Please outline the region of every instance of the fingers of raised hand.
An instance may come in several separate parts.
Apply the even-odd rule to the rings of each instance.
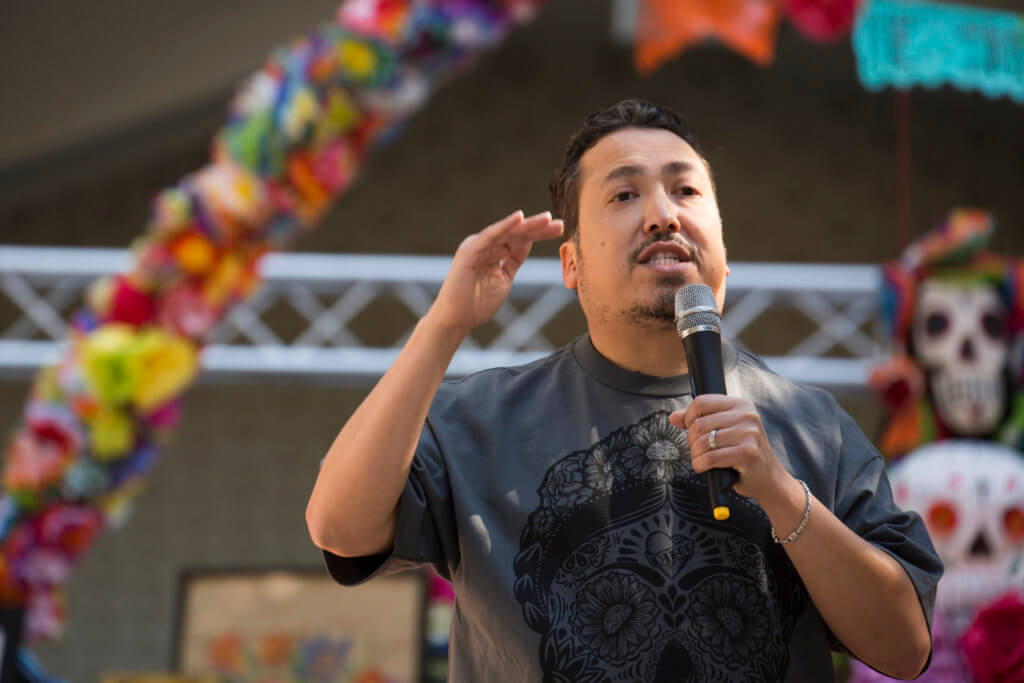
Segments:
[[[478,253],[486,250],[495,244],[499,244],[499,239],[517,226],[522,224],[525,219],[522,211],[518,210],[477,232],[469,235],[460,242],[457,252],[469,252]]]
[[[563,222],[559,219],[553,219],[549,210],[528,217],[524,216],[522,211],[517,211],[484,229],[479,234],[482,245],[488,247],[492,245],[505,243],[512,244],[555,238],[561,234],[563,229]]]

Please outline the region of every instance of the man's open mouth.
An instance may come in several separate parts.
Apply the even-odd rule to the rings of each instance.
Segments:
[[[689,249],[682,244],[672,241],[660,241],[649,245],[641,251],[637,258],[637,263],[658,266],[669,266],[693,260]]]

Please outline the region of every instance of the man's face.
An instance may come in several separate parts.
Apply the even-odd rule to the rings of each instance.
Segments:
[[[578,237],[560,247],[565,286],[578,289],[581,305],[591,325],[618,320],[655,328],[673,324],[675,291],[686,284],[705,283],[711,287],[721,310],[725,294],[725,278],[728,273],[721,221],[709,173],[701,158],[688,143],[670,131],[659,129],[625,128],[603,137],[580,158]]]

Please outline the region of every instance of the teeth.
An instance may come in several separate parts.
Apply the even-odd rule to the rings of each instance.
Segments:
[[[666,265],[675,264],[680,262],[680,258],[675,255],[660,253],[652,257],[648,262],[655,265]]]

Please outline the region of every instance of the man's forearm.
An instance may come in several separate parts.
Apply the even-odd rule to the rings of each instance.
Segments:
[[[428,314],[420,321],[399,356],[342,429],[325,458],[307,508],[306,518],[311,536],[317,545],[340,555],[355,556],[385,552],[393,546],[398,504],[431,402],[455,351],[472,329],[492,319],[509,294],[514,276],[537,239],[552,239],[562,234],[563,225],[546,211],[526,218],[522,211],[517,211],[463,240],[456,251],[444,282]]]
[[[418,324],[396,360],[340,431],[323,462],[307,507],[306,518],[311,537],[319,547],[347,556],[367,555],[386,551],[393,545],[395,512],[431,402],[455,351],[465,336],[463,332],[445,327],[428,313]]]
[[[912,582],[900,564],[888,554],[859,537],[817,500],[813,499],[809,522],[797,539],[784,547],[823,619],[832,631],[854,655],[886,674],[900,678],[913,678],[923,668],[930,649],[930,638],[922,609]],[[778,534],[784,538],[800,524],[805,507],[805,493],[798,481],[790,479],[775,500],[760,501]]]

